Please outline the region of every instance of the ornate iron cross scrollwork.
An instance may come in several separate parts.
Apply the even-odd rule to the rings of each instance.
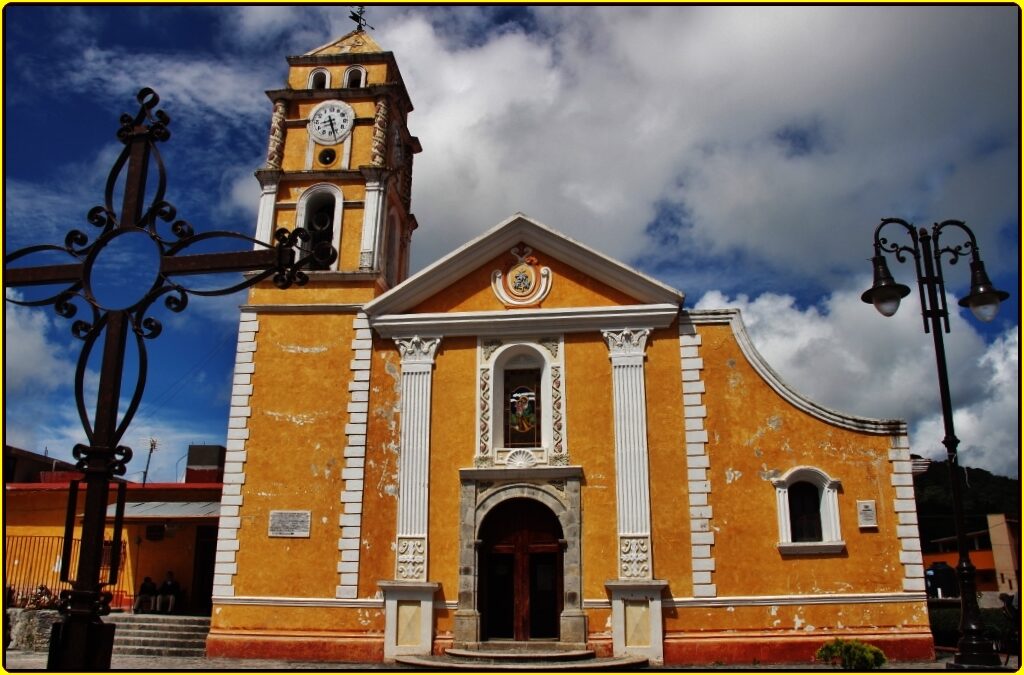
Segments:
[[[144,341],[159,336],[163,325],[151,313],[160,299],[169,311],[180,314],[187,307],[190,296],[216,296],[237,292],[269,278],[281,290],[309,281],[302,267],[327,267],[338,255],[329,242],[313,243],[296,255],[296,245],[310,242],[310,234],[302,228],[276,230],[272,244],[230,231],[196,233],[189,222],[177,218],[176,208],[166,200],[166,172],[156,144],[170,139],[170,117],[158,108],[159,96],[147,87],[137,94],[138,113],[121,115],[117,136],[125,145],[107,177],[103,204],[90,209],[86,218],[95,231],[69,230],[62,245],[44,244],[26,247],[5,256],[4,287],[57,286],[60,290],[38,299],[6,298],[10,302],[25,306],[52,306],[58,315],[72,320],[71,333],[83,342],[74,380],[76,406],[88,441],[73,448],[78,470],[84,471],[87,490],[79,563],[72,590],[61,592],[64,627],[54,637],[60,644],[56,661],[52,647],[50,668],[77,669],[109,666],[109,647],[103,655],[105,638],[94,632],[99,616],[109,613],[110,594],[102,592],[102,586],[116,583],[116,565],[112,565],[108,581],[99,580],[110,478],[123,475],[133,451],[120,443],[141,402],[148,366]],[[136,297],[115,305],[97,294],[97,285],[110,262],[109,245],[116,249],[130,237],[157,260],[150,285],[139,288]],[[101,336],[105,336],[95,414],[91,419],[86,409],[84,381],[87,363]],[[133,335],[138,353],[138,371],[128,406],[118,415],[128,331]],[[228,272],[249,272],[243,280],[227,287],[211,290],[188,287],[180,277]],[[196,245],[218,239],[237,240],[249,249],[220,253],[190,253]],[[69,263],[10,268],[10,264],[36,254],[68,256]],[[74,523],[75,500],[72,495],[64,547],[69,550]],[[149,203],[145,204],[150,166],[156,167],[156,185]],[[113,205],[118,185],[123,192],[120,212]],[[120,521],[115,517],[115,533],[119,539]]]

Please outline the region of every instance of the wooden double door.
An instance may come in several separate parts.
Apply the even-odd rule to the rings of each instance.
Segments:
[[[505,640],[558,639],[563,592],[563,561],[562,530],[557,517],[544,505],[531,499],[519,498],[508,500],[495,507],[485,518],[480,531],[479,567],[480,577],[479,591],[482,637],[488,640]]]

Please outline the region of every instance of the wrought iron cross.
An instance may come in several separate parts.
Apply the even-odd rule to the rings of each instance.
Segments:
[[[365,5],[355,5],[356,9],[349,13],[349,18],[355,22],[357,27],[356,30],[360,32],[364,31],[365,28],[369,28],[374,31],[374,27],[368,24],[364,17],[365,9]]]
[[[136,115],[122,114],[117,137],[126,145],[107,176],[104,204],[90,209],[87,219],[98,230],[91,242],[88,233],[73,228],[67,233],[63,245],[46,244],[27,247],[5,256],[4,287],[61,286],[60,291],[41,299],[6,298],[11,303],[28,306],[52,305],[58,315],[72,319],[84,303],[89,316],[73,321],[71,332],[84,342],[75,373],[75,401],[88,442],[74,446],[73,454],[87,484],[79,560],[74,580],[69,579],[78,482],[70,486],[61,577],[73,587],[61,592],[61,612],[65,617],[52,634],[48,668],[58,670],[109,669],[115,625],[103,623],[99,617],[109,613],[112,595],[102,589],[117,582],[124,490],[120,483],[109,577],[100,579],[111,478],[123,475],[133,451],[120,443],[141,401],[148,369],[144,340],[158,337],[163,325],[149,313],[160,298],[171,312],[183,312],[191,295],[210,296],[230,294],[270,278],[279,289],[308,282],[302,266],[331,264],[338,254],[328,242],[295,252],[296,245],[311,240],[305,229],[278,229],[272,245],[234,232],[218,231],[196,234],[188,222],[176,219],[176,209],[165,200],[166,174],[156,143],[168,140],[170,117],[156,108],[160,97],[147,87],[135,96],[140,106]],[[128,239],[146,248],[151,246],[159,262],[152,271],[152,285],[138,289],[137,298],[125,307],[104,307],[105,297],[97,298],[96,285],[109,244],[115,244],[114,251]],[[90,421],[84,395],[84,379],[90,355],[102,335],[103,341],[99,385],[94,417]],[[132,395],[123,415],[118,415],[128,334],[134,337],[138,352],[138,371]],[[215,291],[185,287],[178,277],[227,272],[250,272],[241,282]],[[250,250],[222,253],[187,254],[190,247],[219,237],[246,242]],[[12,263],[33,254],[59,254],[67,254],[74,262],[26,267],[8,267]],[[150,164],[157,167],[157,185],[149,205],[145,204]],[[114,209],[114,195],[124,173],[121,212]]]

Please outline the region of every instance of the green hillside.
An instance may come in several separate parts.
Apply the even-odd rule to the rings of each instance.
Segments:
[[[1019,480],[995,475],[986,470],[966,467],[966,487],[963,497],[966,532],[982,530],[987,527],[985,515],[993,513],[1004,513],[1019,521],[1021,490]],[[944,462],[933,462],[925,473],[915,477],[915,493],[918,512],[920,536],[925,552],[932,550],[930,542],[936,539],[955,535],[948,466]]]

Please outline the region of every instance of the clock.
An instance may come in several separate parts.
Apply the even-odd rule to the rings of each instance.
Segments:
[[[317,105],[310,114],[308,124],[308,131],[315,140],[325,144],[336,144],[342,142],[351,131],[356,116],[351,106],[344,102],[336,100],[329,100]]]

